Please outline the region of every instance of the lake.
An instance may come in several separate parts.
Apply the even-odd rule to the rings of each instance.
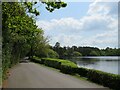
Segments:
[[[120,74],[120,57],[114,56],[101,56],[93,57],[89,56],[91,57],[82,57],[72,58],[68,59],[76,63],[78,67],[82,67],[92,69],[94,69],[106,72],[116,74]]]

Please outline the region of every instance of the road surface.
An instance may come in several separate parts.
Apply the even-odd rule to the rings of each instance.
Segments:
[[[81,80],[72,76],[65,74],[59,72],[46,67],[41,65],[29,62],[30,63],[21,63],[17,65],[13,68],[11,69],[9,79],[8,77],[7,84],[7,88],[105,88],[105,87],[95,84],[85,80]]]

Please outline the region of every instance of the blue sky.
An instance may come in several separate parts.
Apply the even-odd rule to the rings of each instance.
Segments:
[[[67,7],[66,8],[62,8],[54,11],[54,12],[51,13],[45,9],[44,10],[45,6],[44,8],[45,5],[39,6],[41,7],[37,9],[42,12],[41,13],[41,15],[37,18],[40,20],[48,20],[55,19],[59,19],[65,17],[63,18],[72,17],[79,18],[77,19],[84,17],[82,16],[86,15],[87,9],[88,11],[88,7],[90,3],[91,2],[87,2],[83,4],[82,3],[74,2],[70,2],[72,3],[68,2],[67,5]],[[72,9],[75,8],[77,9]]]
[[[118,3],[116,2],[103,2],[98,0],[94,0],[94,2],[68,2],[66,8],[62,8],[51,13],[46,10],[44,5],[40,4],[38,8],[38,9],[41,13],[41,15],[37,17],[36,22],[38,26],[38,27],[43,28],[44,32],[45,32],[45,36],[48,36],[50,40],[49,44],[54,46],[56,42],[60,42],[61,46],[74,46],[72,45],[81,46],[90,46],[102,48],[111,47],[113,48],[118,47]]]

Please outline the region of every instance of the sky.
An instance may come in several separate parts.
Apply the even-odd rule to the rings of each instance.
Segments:
[[[54,46],[56,42],[60,42],[60,45],[63,46],[88,46],[102,48],[110,47],[113,48],[117,48],[118,46],[118,3],[116,2],[103,2],[103,0],[93,0],[93,2],[67,2],[67,7],[56,10],[55,11],[51,13],[49,12],[45,9],[45,5],[41,4],[39,5],[38,9],[40,12],[40,17],[39,15],[36,19],[36,23],[38,26],[38,27],[43,29],[46,37],[49,37],[49,44],[53,46]]]

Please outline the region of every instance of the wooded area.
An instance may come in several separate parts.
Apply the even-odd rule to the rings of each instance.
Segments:
[[[104,49],[100,49],[96,47],[92,47],[86,46],[85,47],[79,46],[73,46],[69,47],[68,45],[68,47],[64,46],[65,47],[60,46],[60,43],[58,42],[56,42],[55,46],[51,46],[51,50],[52,49],[58,53],[60,59],[61,58],[67,58],[65,57],[70,58],[68,57],[72,58],[70,57],[86,56],[120,56],[120,47],[119,49],[115,48],[111,48],[107,47]]]

